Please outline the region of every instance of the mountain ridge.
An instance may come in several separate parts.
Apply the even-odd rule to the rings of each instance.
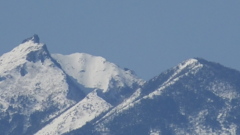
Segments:
[[[105,120],[104,120],[99,123],[93,123],[89,126],[95,128],[87,128],[87,130],[78,130],[79,133],[84,132],[85,134],[89,130],[95,134],[133,134],[150,134],[153,129],[159,134],[215,134],[238,134],[239,132],[238,122],[228,121],[233,117],[239,120],[239,117],[235,115],[228,115],[228,113],[235,114],[239,108],[236,104],[231,102],[233,101],[239,103],[240,87],[238,82],[234,80],[240,80],[240,75],[239,71],[229,69],[219,64],[213,63],[204,64],[198,68],[198,66],[192,63],[193,59],[191,59],[181,63],[177,66],[172,68],[156,77],[145,84],[146,86],[139,90],[145,94],[139,98],[133,105],[123,112],[112,114],[116,116],[111,116]],[[233,82],[225,79],[225,76],[230,76],[228,75],[233,72],[234,74]],[[211,66],[216,67],[217,65],[219,71],[213,70]],[[149,89],[153,89],[152,92],[145,93],[145,91]],[[234,106],[238,109],[231,109],[230,106]],[[189,68],[192,70],[186,70],[183,68]],[[151,87],[155,85],[154,83],[158,84],[153,88]],[[169,77],[164,78],[164,74]],[[220,76],[215,77],[216,74]],[[219,75],[219,72],[223,74]],[[171,85],[165,85],[169,83]],[[74,130],[72,133],[75,134]],[[214,110],[210,108],[215,108]]]
[[[106,104],[117,104],[129,96],[133,91],[132,87],[139,87],[134,83],[143,82],[134,75],[112,63],[108,62],[102,58],[92,63],[101,63],[110,65],[110,71],[102,74],[109,74],[108,76],[99,80],[100,86],[104,83],[100,82],[107,78],[108,83],[105,89],[101,87],[88,85],[78,81],[78,78],[68,72],[63,64],[59,63],[57,59],[53,58],[49,52],[45,44],[40,43],[37,35],[34,36],[27,39],[22,43],[11,51],[2,55],[0,58],[0,79],[1,77],[0,86],[0,91],[1,95],[0,106],[2,117],[0,117],[0,123],[10,126],[7,128],[1,130],[6,131],[4,134],[16,134],[16,132],[23,134],[32,134],[37,132],[38,128],[41,128],[45,126],[55,119],[64,115],[65,112],[79,103],[78,107],[71,110],[77,111],[81,108],[90,113],[91,117],[84,119],[87,122],[103,112],[109,110],[111,105]],[[110,106],[104,109],[96,111],[90,111],[83,106],[89,105],[95,108],[101,108],[101,104],[93,102],[97,98],[105,105]],[[16,119],[10,119],[9,122],[3,120],[8,118],[6,117],[18,117],[26,120],[22,121],[26,124],[12,124],[20,122]],[[87,61],[92,60],[95,56],[88,55],[89,59],[83,58]],[[96,74],[87,76],[93,78],[92,81],[96,78]],[[128,81],[121,80],[124,75]],[[64,125],[69,129],[71,125]],[[36,122],[32,121],[37,117],[38,117]],[[115,99],[116,95],[120,98]],[[13,109],[15,113],[11,113]],[[94,70],[89,73],[94,73]],[[91,103],[84,103],[88,101]],[[96,67],[94,64],[92,67]],[[83,119],[78,117],[77,117],[79,119]]]
[[[167,70],[147,81],[144,81],[136,76],[133,71],[126,68],[121,68],[115,64],[107,61],[105,58],[84,53],[77,53],[68,55],[56,54],[51,54],[48,50],[46,45],[41,43],[37,34],[32,37],[28,38],[10,52],[3,54],[0,58],[0,129],[3,135],[13,135],[17,134],[30,135],[34,134],[39,135],[59,135],[64,134],[68,135],[91,134],[95,135],[106,134],[116,135],[129,134],[167,134],[171,135],[194,134],[223,134],[240,134],[240,117],[238,113],[240,110],[240,72],[217,63],[207,61],[201,58],[192,58],[182,62],[176,66]]]

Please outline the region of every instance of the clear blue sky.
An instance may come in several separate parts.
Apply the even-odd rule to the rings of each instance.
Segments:
[[[120,0],[116,1],[110,0],[74,0],[68,1],[50,0],[41,0],[37,1],[29,0],[20,1],[16,0],[10,0],[8,1],[0,1],[0,54],[7,52],[19,44],[24,39],[36,33],[39,35],[41,41],[47,44],[48,48],[51,53],[71,54],[77,52],[83,52],[101,56],[112,62],[117,64],[121,67],[126,67],[132,69],[141,77],[146,80],[155,76],[184,60],[194,57],[200,57],[212,61],[218,62],[224,65],[236,69],[240,71],[240,0],[149,0]]]

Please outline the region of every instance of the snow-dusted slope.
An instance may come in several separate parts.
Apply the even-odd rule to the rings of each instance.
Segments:
[[[96,92],[90,92],[92,93],[88,94],[86,98],[85,98],[81,101],[58,117],[53,120],[53,121],[38,132],[34,135],[61,135],[63,134],[71,131],[80,128],[88,122],[92,120],[96,117],[100,115],[101,113],[105,112],[111,108],[112,106],[108,103],[98,96]]]
[[[134,107],[134,105],[140,103],[141,101],[142,100],[149,99],[147,98],[151,99],[157,96],[161,95],[162,92],[168,87],[175,84],[177,81],[186,76],[190,74],[195,74],[204,66],[200,63],[199,63],[197,59],[190,59],[183,62],[176,66],[171,70],[175,71],[171,73],[166,80],[163,81],[158,84],[158,88],[152,90],[155,90],[146,94],[142,89],[138,89],[135,93],[133,93],[131,97],[130,97],[126,100],[107,113],[100,121],[106,119],[107,119],[107,121],[112,118],[114,118],[114,115],[118,115],[119,113],[129,109],[132,107]],[[158,77],[156,77],[149,82],[147,83],[151,83],[152,81],[156,81]],[[143,89],[145,89],[149,91],[149,87],[145,88],[143,86]]]
[[[168,87],[174,84],[179,80],[184,77],[192,74],[196,74],[203,66],[203,64],[202,64],[196,59],[191,59],[187,60],[181,63],[172,69],[174,70],[173,74],[171,74],[169,78],[162,84],[161,83],[161,87],[160,87],[156,90],[148,95],[147,95],[143,98],[153,98],[153,97],[161,94],[163,90],[164,90]]]
[[[58,61],[66,73],[70,75],[74,78],[81,84],[85,87],[88,88],[101,89],[104,93],[106,92],[113,87],[115,88],[120,87],[129,87],[133,88],[133,85],[138,84],[142,84],[143,82],[142,80],[137,78],[130,70],[124,70],[119,67],[116,65],[107,61],[103,58],[99,56],[93,56],[89,54],[83,53],[77,53],[69,55],[53,54],[52,57]]]
[[[110,111],[98,121],[92,123],[92,125],[69,134],[74,135],[82,132],[86,134],[90,133],[95,135],[102,134],[112,134],[116,135],[133,134],[153,134],[151,133],[178,135],[189,134],[200,135],[204,134],[209,135],[236,135],[240,134],[239,125],[240,116],[238,114],[240,110],[240,90],[240,72],[225,67],[219,64],[197,58],[195,59],[190,59],[167,71],[154,78],[149,81],[130,98],[128,99],[132,101],[129,104],[127,100]]]

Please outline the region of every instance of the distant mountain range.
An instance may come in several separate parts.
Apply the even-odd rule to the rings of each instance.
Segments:
[[[77,53],[69,55],[53,54],[49,53],[46,45],[41,43],[38,36],[34,36],[26,39],[18,46],[11,51],[0,56],[0,134],[3,135],[117,135],[240,135],[240,72],[223,66],[217,63],[198,58],[189,59],[166,71],[148,81],[145,81],[137,77],[134,72],[126,68],[121,68],[101,57],[83,53]]]

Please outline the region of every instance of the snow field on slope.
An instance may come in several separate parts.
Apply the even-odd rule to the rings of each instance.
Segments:
[[[53,54],[52,57],[58,61],[66,73],[76,79],[79,83],[88,88],[92,88],[101,89],[104,91],[102,92],[107,92],[108,88],[112,85],[115,85],[111,87],[122,87],[126,85],[132,88],[132,84],[136,83],[141,83],[141,80],[139,79],[135,76],[129,71],[125,71],[120,68],[116,65],[107,61],[103,58],[98,56],[93,56],[88,54],[82,53],[77,53],[69,55]],[[109,83],[113,80],[114,80],[115,84],[113,84]]]
[[[65,112],[55,119],[53,121],[38,132],[34,135],[60,135],[76,129],[80,128],[88,122],[92,120],[96,117],[100,115],[102,113],[110,109],[112,106],[104,100],[102,98],[98,97],[96,92],[94,91],[90,93],[85,97],[85,98],[75,105]]]

